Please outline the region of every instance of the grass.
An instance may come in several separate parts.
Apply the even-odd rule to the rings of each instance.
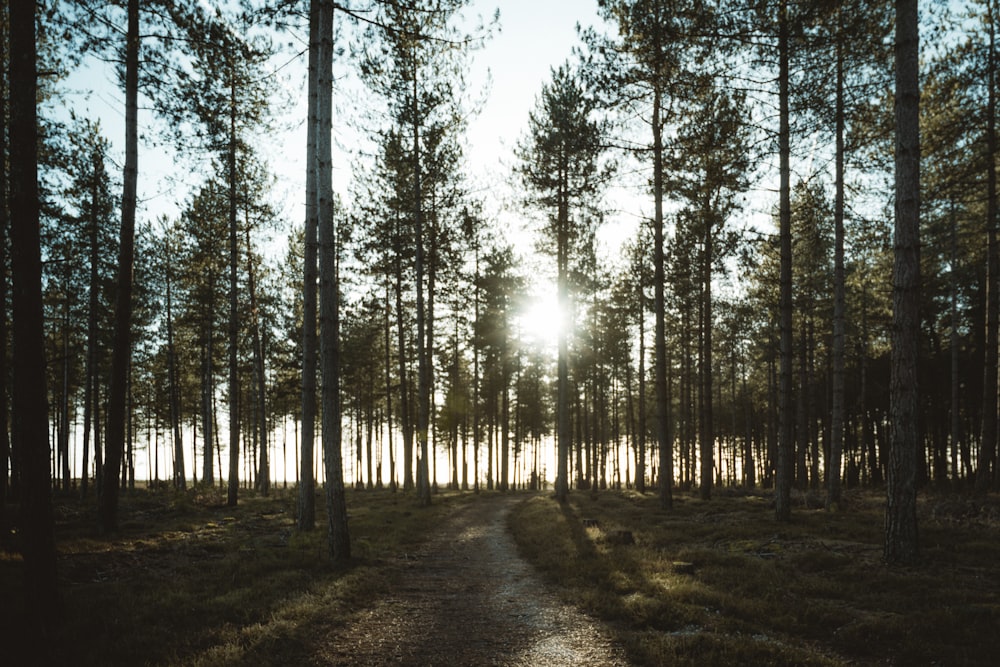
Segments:
[[[755,664],[770,665],[906,664],[993,665],[1000,650],[1000,576],[995,565],[1000,559],[1000,502],[923,496],[920,506],[922,562],[911,568],[889,568],[881,565],[883,497],[873,493],[849,493],[845,510],[836,513],[798,508],[789,524],[776,523],[766,495],[722,491],[708,503],[690,495],[678,494],[673,511],[660,510],[656,497],[610,491],[596,495],[576,493],[564,507],[547,497],[535,497],[515,509],[509,520],[522,553],[555,583],[565,598],[608,622],[634,662],[645,665]],[[613,536],[620,530],[632,531],[636,544],[621,544]]]
[[[344,623],[389,588],[386,561],[418,546],[442,518],[462,503],[475,501],[475,496],[440,493],[431,508],[417,509],[414,497],[386,492],[349,492],[348,505],[354,558],[347,567],[335,568],[329,559],[324,501],[317,498],[317,529],[302,533],[295,528],[295,490],[278,490],[266,499],[244,490],[237,508],[227,508],[220,490],[202,488],[184,493],[139,490],[122,497],[120,533],[106,539],[96,535],[94,501],[56,498],[58,564],[64,623],[46,647],[20,645],[21,560],[15,552],[0,547],[0,625],[13,641],[4,643],[3,657],[23,657],[9,664],[133,665],[282,665],[307,663],[324,631]]]

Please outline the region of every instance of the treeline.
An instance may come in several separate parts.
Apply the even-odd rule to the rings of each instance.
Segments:
[[[839,504],[841,486],[892,484],[896,437],[909,430],[914,482],[989,490],[996,486],[1000,246],[996,243],[995,0],[927,7],[921,18],[920,118],[919,241],[914,207],[900,214],[900,162],[916,128],[902,129],[899,113],[916,108],[917,94],[899,100],[901,43],[916,49],[918,25],[901,22],[885,1],[801,2],[599,0],[603,25],[581,29],[578,51],[550,74],[513,154],[513,219],[534,219],[546,269],[529,263],[469,177],[464,135],[478,102],[466,79],[475,50],[486,49],[501,17],[479,18],[468,0],[406,0],[342,6],[320,0],[225,4],[214,10],[163,0],[40,3],[35,25],[37,95],[18,97],[14,6],[3,5],[4,163],[15,176],[17,112],[37,110],[42,326],[47,439],[28,443],[7,407],[23,381],[9,371],[19,357],[16,329],[19,245],[6,237],[23,213],[4,186],[0,336],[0,510],[24,501],[31,447],[50,453],[45,488],[101,494],[101,527],[115,530],[117,489],[135,485],[138,459],[147,461],[147,477],[177,486],[226,480],[231,504],[244,484],[268,494],[275,472],[298,471],[301,529],[313,527],[314,477],[320,461],[335,504],[343,454],[355,486],[413,489],[424,504],[435,486],[506,489],[555,481],[557,493],[616,485],[655,486],[668,507],[674,487],[696,488],[706,500],[717,485],[775,486],[778,519],[788,519],[790,488],[822,489],[831,509]],[[307,92],[306,211],[287,211],[263,149],[294,105],[289,90]],[[113,76],[124,94],[125,146],[114,150],[100,121],[67,111],[66,75],[94,62]],[[559,299],[557,355],[535,348],[519,326],[533,281],[548,271]],[[165,154],[181,163],[187,185],[155,215],[137,199],[137,176],[153,172]],[[620,257],[608,257],[597,244],[610,192],[623,192],[637,224]],[[346,113],[362,142],[338,180],[348,204],[332,190],[333,114]]]

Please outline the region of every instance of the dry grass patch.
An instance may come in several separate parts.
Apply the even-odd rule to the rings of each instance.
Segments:
[[[558,585],[565,597],[609,622],[637,664],[756,664],[994,664],[1000,648],[1000,578],[994,565],[1000,557],[1000,520],[992,499],[984,502],[946,497],[922,497],[920,506],[924,561],[915,568],[891,569],[880,564],[883,497],[874,493],[848,493],[842,512],[809,510],[803,497],[791,523],[776,524],[767,496],[731,493],[706,501],[680,493],[671,512],[660,510],[656,498],[628,492],[605,492],[596,497],[574,493],[566,507],[541,496],[521,504],[512,514],[511,525],[523,554]],[[631,531],[636,544],[617,544],[605,538],[610,531]]]

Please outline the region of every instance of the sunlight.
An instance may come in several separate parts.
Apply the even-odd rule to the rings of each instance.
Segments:
[[[543,350],[548,350],[554,353],[557,346],[559,333],[565,325],[565,318],[561,311],[554,289],[548,292],[529,296],[518,313],[516,322],[521,334],[527,343],[532,344]]]

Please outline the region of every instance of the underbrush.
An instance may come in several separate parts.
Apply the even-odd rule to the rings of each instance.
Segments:
[[[920,664],[993,665],[1000,650],[1000,577],[994,564],[1000,560],[1000,529],[992,503],[940,497],[922,498],[920,509],[922,560],[916,567],[890,568],[881,565],[883,502],[876,493],[847,493],[842,511],[811,510],[803,499],[789,524],[775,522],[769,498],[761,494],[721,493],[707,503],[691,495],[677,494],[672,511],[661,510],[656,496],[610,491],[595,495],[577,492],[564,507],[548,497],[534,497],[514,509],[509,522],[522,553],[552,581],[567,599],[609,623],[635,663],[647,665],[753,664],[757,665]]]
[[[56,497],[56,533],[63,625],[46,647],[20,645],[21,557],[0,549],[0,628],[11,632],[1,655],[21,658],[5,664],[151,665],[287,665],[307,662],[316,638],[350,619],[390,586],[385,561],[411,550],[428,536],[446,514],[475,497],[441,493],[430,507],[417,509],[415,497],[383,491],[347,492],[353,559],[346,567],[335,568],[330,560],[322,490],[318,490],[316,529],[304,532],[296,529],[296,489],[277,489],[267,498],[242,489],[238,507],[227,508],[222,490],[200,487],[182,493],[164,489],[135,491],[121,496],[121,531],[110,537],[97,536],[95,502]]]

